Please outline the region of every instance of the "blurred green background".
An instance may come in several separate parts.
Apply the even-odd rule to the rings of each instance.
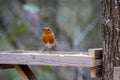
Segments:
[[[42,44],[41,39],[42,28],[46,26],[51,27],[55,35],[57,42],[57,47],[59,51],[86,51],[90,48],[97,48],[102,47],[101,28],[100,29],[101,15],[101,5],[100,0],[0,0],[0,49],[1,51],[6,50],[14,50],[18,49],[29,50],[41,50],[45,48],[46,47]],[[53,66],[52,67],[48,66],[30,66],[30,67],[38,79],[39,80],[92,80],[90,77],[88,68],[63,67],[59,67]],[[21,78],[15,69],[10,69],[6,70],[0,69],[0,80],[22,80]]]

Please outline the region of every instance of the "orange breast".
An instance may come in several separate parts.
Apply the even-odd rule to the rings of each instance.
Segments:
[[[53,37],[52,33],[43,33],[42,36],[42,40],[45,44],[50,43],[54,43],[54,35]]]

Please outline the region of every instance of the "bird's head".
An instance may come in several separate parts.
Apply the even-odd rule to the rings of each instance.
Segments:
[[[43,30],[45,32],[51,32],[51,29],[48,27],[44,27]]]

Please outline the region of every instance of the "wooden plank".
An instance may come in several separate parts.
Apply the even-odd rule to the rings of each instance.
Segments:
[[[96,78],[96,67],[90,67],[90,74],[92,78]]]
[[[90,72],[91,78],[102,78],[102,67],[101,69],[102,66],[103,65],[95,67],[90,67]]]
[[[92,78],[101,77],[102,75],[102,48],[97,48],[93,49],[89,49],[88,51],[88,54],[94,57],[93,62],[94,60],[95,66],[94,67],[90,67],[90,71],[91,75]]]
[[[23,64],[27,65],[25,64],[30,65],[43,65],[58,66],[75,66],[90,67],[94,67],[95,65],[94,57],[89,55],[83,55],[85,54],[89,54],[86,52],[53,52],[49,51],[51,52],[43,51],[45,52],[41,51],[30,51],[18,50],[16,51],[4,51],[0,52],[0,64]]]
[[[88,50],[89,54],[93,56],[97,59],[101,59],[102,58],[102,54],[101,54],[103,50],[102,48],[92,48],[94,49],[90,49]]]
[[[114,73],[113,77],[114,79],[112,80],[120,80],[120,67],[114,67]]]

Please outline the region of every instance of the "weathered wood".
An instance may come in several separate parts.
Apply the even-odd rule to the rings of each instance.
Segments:
[[[101,59],[102,58],[102,54],[101,54],[103,50],[102,48],[93,48],[95,49],[90,49],[88,50],[89,54],[95,57],[95,59]]]
[[[114,73],[113,77],[114,79],[112,80],[120,80],[120,67],[114,67]]]
[[[27,65],[25,64],[30,65],[43,65],[58,66],[77,66],[88,67],[92,67],[96,66],[94,59],[94,57],[89,55],[83,55],[88,53],[86,52],[51,52],[43,51],[45,52],[39,51],[27,51],[21,50],[23,51],[17,50],[15,51],[4,51],[0,52],[0,64],[23,64]]]
[[[96,76],[96,67],[90,67],[90,76],[93,78],[97,77]]]
[[[94,49],[90,49],[88,50],[88,54],[94,57],[94,60],[93,61],[95,62],[95,66],[94,67],[90,67],[91,76],[92,78],[101,77],[102,75],[102,48],[98,48]]]
[[[14,66],[10,64],[0,64],[0,69],[5,69],[14,68]]]

